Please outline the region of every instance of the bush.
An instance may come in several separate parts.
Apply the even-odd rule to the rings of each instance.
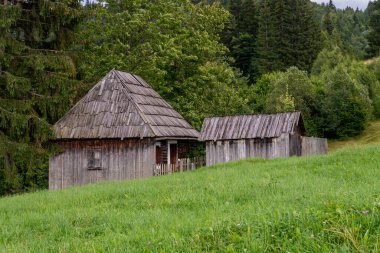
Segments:
[[[370,117],[371,106],[368,98],[365,94],[365,87],[354,79],[347,73],[347,69],[343,66],[340,65],[333,70],[325,72],[323,76],[326,85],[325,89],[324,98],[321,102],[321,111],[320,128],[326,137],[337,138],[351,137],[359,134],[364,130]]]
[[[281,72],[264,75],[256,84],[256,89],[262,91],[262,98],[258,99],[259,103],[264,103],[264,112],[281,112],[298,110],[302,112],[303,118],[305,125],[307,135],[317,135],[317,130],[315,120],[312,118],[315,110],[316,88],[309,78],[306,71],[302,71],[295,67],[291,67],[285,72]]]

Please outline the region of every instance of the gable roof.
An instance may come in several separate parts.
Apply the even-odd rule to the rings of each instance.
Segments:
[[[69,112],[54,125],[54,131],[58,139],[114,139],[156,137],[171,137],[195,139],[199,138],[199,133],[176,111],[146,82],[139,76],[128,73],[115,70],[111,70],[108,74],[91,89]]]
[[[204,141],[228,140],[260,138],[273,138],[278,137],[283,133],[294,133],[296,125],[300,127],[303,132],[304,126],[300,112],[289,112],[287,113],[268,114],[246,115],[229,116],[219,117],[214,117],[206,118],[204,121],[201,133],[200,139]]]

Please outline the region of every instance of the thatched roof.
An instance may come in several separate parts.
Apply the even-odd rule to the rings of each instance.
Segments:
[[[260,138],[273,138],[278,137],[283,133],[294,133],[297,126],[300,127],[302,133],[305,130],[300,112],[290,112],[288,113],[267,114],[249,115],[228,116],[220,117],[211,117],[204,120],[200,139],[204,141],[230,140]]]
[[[111,70],[108,74],[91,89],[67,114],[53,126],[57,139],[114,139],[154,137],[168,137],[196,139],[199,137],[199,133],[176,111],[152,89],[153,88],[139,76],[115,70]]]

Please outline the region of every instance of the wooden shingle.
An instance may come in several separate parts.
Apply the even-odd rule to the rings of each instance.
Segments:
[[[218,117],[210,117],[205,119],[203,125],[201,133],[200,140],[205,141],[234,140],[242,139],[265,138],[275,138],[284,133],[294,133],[295,127],[298,125],[304,132],[304,126],[300,112],[290,112],[286,113],[267,114],[247,115],[228,116]]]
[[[168,138],[174,137],[179,138],[198,139],[199,133],[155,91],[154,91],[150,85],[139,76],[128,73],[115,70],[111,70],[108,74],[93,87],[67,114],[54,125],[54,131],[57,139],[116,139],[153,137]]]

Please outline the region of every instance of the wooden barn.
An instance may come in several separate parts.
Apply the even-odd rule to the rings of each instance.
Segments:
[[[206,165],[210,165],[252,157],[270,158],[321,154],[327,152],[327,139],[308,137],[304,137],[305,130],[303,120],[300,112],[292,112],[288,113],[267,114],[255,115],[246,115],[205,118],[203,125],[200,140],[206,141]]]
[[[191,147],[192,142],[197,141],[199,134],[188,122],[154,91],[151,86],[139,76],[128,73],[112,70],[100,81],[61,119],[54,126],[57,144],[62,147],[62,151],[49,159],[49,189],[58,189],[76,185],[81,185],[106,180],[132,179],[153,176],[154,170],[163,165],[174,168],[180,159],[185,157]]]

